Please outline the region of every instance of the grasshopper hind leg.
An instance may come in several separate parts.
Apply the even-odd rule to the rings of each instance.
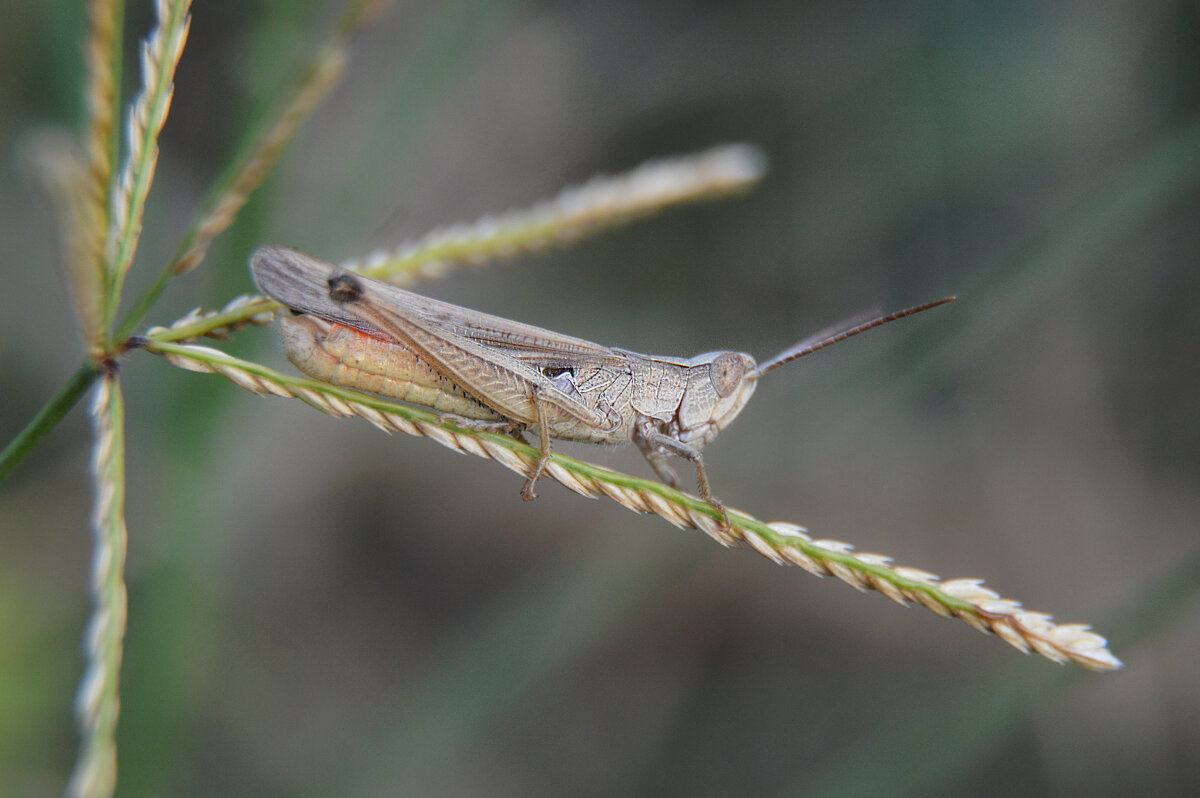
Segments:
[[[549,424],[545,404],[541,398],[539,389],[534,387],[532,397],[537,415],[537,425],[540,449],[540,454],[531,473],[521,491],[521,498],[526,501],[530,501],[536,498],[535,485],[544,473],[551,455],[551,450]]]

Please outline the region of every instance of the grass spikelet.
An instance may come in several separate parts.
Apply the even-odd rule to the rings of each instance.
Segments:
[[[73,798],[101,798],[112,794],[116,781],[116,729],[119,710],[119,680],[126,623],[127,601],[124,573],[127,539],[124,511],[125,476],[124,470],[123,399],[116,373],[106,375],[97,385],[92,409],[95,429],[92,470],[96,493],[92,523],[95,540],[91,581],[94,609],[85,639],[86,671],[77,695],[76,714],[84,742],[68,790]]]
[[[85,145],[87,169],[82,191],[87,211],[83,247],[87,263],[92,269],[101,270],[109,221],[109,198],[117,140],[116,130],[117,90],[116,82],[119,71],[119,54],[117,50],[117,31],[123,3],[116,0],[94,0],[89,5],[89,32],[85,50],[87,81],[85,96],[87,120]]]
[[[693,155],[653,160],[617,176],[599,176],[579,186],[567,188],[554,198],[526,208],[436,230],[418,240],[391,251],[376,252],[363,259],[342,263],[343,268],[359,271],[368,276],[397,283],[415,276],[426,278],[440,276],[448,267],[484,262],[559,245],[665,209],[682,203],[714,198],[746,190],[765,174],[765,158],[759,149],[746,144],[727,144]]]
[[[301,125],[340,82],[349,58],[349,39],[361,28],[379,17],[394,0],[359,0],[349,4],[341,19],[323,43],[316,47],[314,56],[299,72],[287,94],[258,130],[248,137],[248,143],[212,189],[200,213],[184,236],[175,255],[148,290],[136,303],[121,327],[118,338],[129,335],[160,295],[172,277],[192,271],[202,263],[212,242],[231,225],[252,194],[265,180]],[[254,320],[245,316],[229,313],[233,317],[224,328],[220,326],[195,334],[219,337]]]
[[[276,301],[253,295],[243,295],[232,300],[219,310],[206,312],[197,307],[165,328],[160,326],[150,328],[145,335],[149,337],[165,341],[188,342],[204,337],[223,339],[236,330],[249,325],[264,325],[273,321],[275,314],[282,307]]]
[[[1112,670],[1122,665],[1108,650],[1104,639],[1078,624],[1055,626],[1048,615],[1024,611],[1018,602],[1004,598],[977,579],[940,580],[933,573],[909,567],[890,565],[891,557],[873,553],[855,554],[853,545],[837,540],[812,540],[801,526],[779,522],[767,524],[743,512],[729,509],[731,529],[723,529],[720,514],[700,498],[658,483],[554,453],[545,475],[580,494],[605,496],[637,513],[653,512],[674,525],[702,530],[724,546],[746,545],[778,564],[795,564],[816,575],[831,575],[859,590],[877,590],[899,603],[917,603],[944,617],[956,617],[984,633],[994,633],[1022,651],[1032,650],[1055,662],[1072,662],[1093,670]],[[460,428],[450,422],[440,423],[437,414],[314,380],[289,376],[210,348],[149,339],[145,347],[184,368],[221,374],[239,386],[260,395],[293,396],[334,417],[360,416],[379,427],[381,418],[407,419],[407,424],[387,424],[396,430],[432,439],[453,451],[492,459],[522,475],[530,473],[540,452],[515,438],[497,433]]]
[[[84,49],[87,79],[84,95],[86,118],[82,157],[73,146],[58,153],[54,170],[61,179],[53,192],[58,213],[64,263],[70,275],[72,298],[82,334],[94,357],[100,358],[104,334],[105,272],[105,248],[109,229],[113,166],[117,145],[116,117],[118,100],[117,82],[120,59],[117,32],[124,4],[115,0],[93,0],[89,5],[89,33]]]
[[[362,259],[343,262],[341,267],[397,284],[439,276],[454,266],[485,263],[507,254],[538,249],[598,232],[672,205],[707,199],[746,189],[763,175],[763,158],[757,149],[747,144],[728,144],[694,155],[652,161],[615,177],[598,177],[578,187],[566,189],[558,197],[499,217],[486,217],[470,224],[458,224],[432,233],[393,252],[379,252]],[[281,307],[275,300],[245,296],[234,300],[218,311],[194,311],[165,327],[153,327],[146,335],[162,342],[191,341],[201,337],[223,337],[247,324],[266,324]]]
[[[169,111],[173,90],[173,76],[185,42],[190,22],[188,14],[190,0],[157,0],[156,5],[157,23],[144,45],[141,59],[143,82],[141,91],[130,111],[127,132],[129,150],[114,197],[106,255],[109,284],[104,319],[106,328],[115,316],[125,276],[130,268],[140,234],[145,202],[154,177],[158,154],[157,139]]]

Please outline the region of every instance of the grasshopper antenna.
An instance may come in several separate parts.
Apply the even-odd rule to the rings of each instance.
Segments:
[[[954,301],[957,297],[951,296],[859,322],[851,321],[848,326],[831,328],[805,339],[756,368],[751,374],[756,377],[804,356],[841,341],[887,323]]]

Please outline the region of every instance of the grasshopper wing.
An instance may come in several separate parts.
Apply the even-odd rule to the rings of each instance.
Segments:
[[[594,343],[437,301],[373,279],[352,275],[328,263],[286,247],[270,246],[258,249],[251,259],[251,271],[262,292],[294,310],[358,329],[368,334],[399,344],[415,352],[471,396],[503,415],[530,424],[539,420],[534,397],[591,426],[608,427],[608,418],[575,396],[560,389],[541,369],[577,361],[581,357],[616,357],[611,351]],[[352,280],[356,290],[351,298],[333,299],[330,286],[343,275]]]

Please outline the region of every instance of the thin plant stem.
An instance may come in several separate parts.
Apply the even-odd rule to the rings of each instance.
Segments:
[[[95,381],[100,372],[92,361],[88,360],[81,364],[55,396],[50,399],[35,416],[0,453],[0,482],[2,482],[42,439],[75,405],[85,394]]]

